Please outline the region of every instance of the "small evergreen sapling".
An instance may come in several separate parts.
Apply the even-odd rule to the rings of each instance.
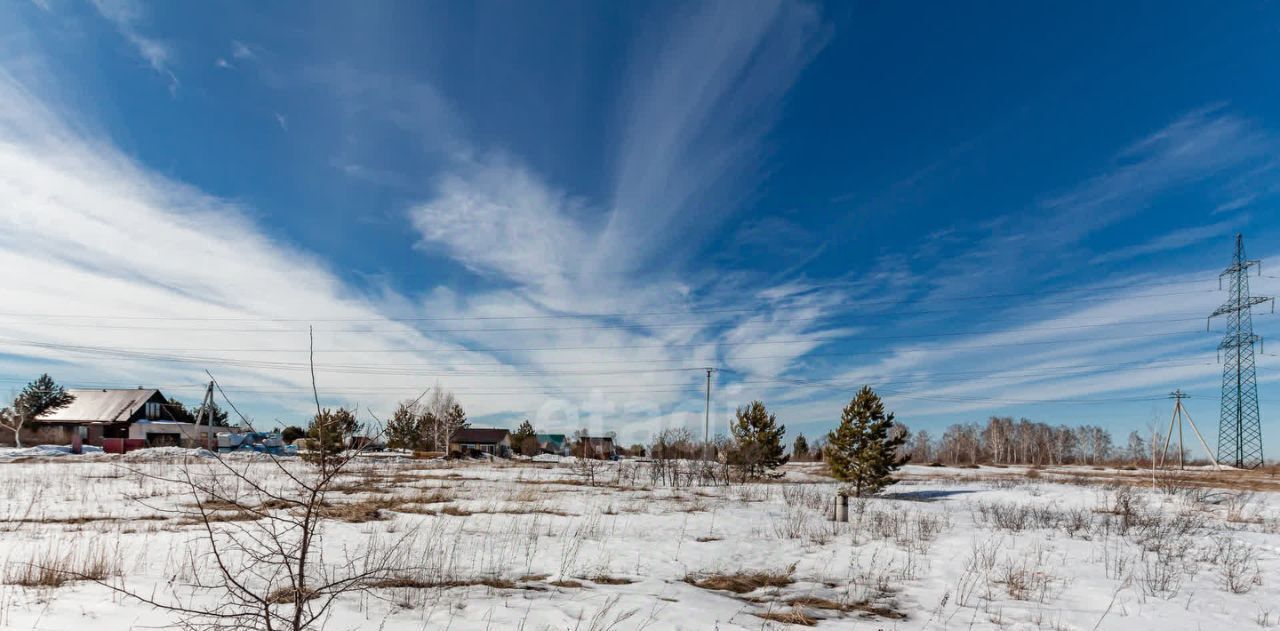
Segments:
[[[752,404],[736,409],[736,420],[731,429],[735,441],[729,453],[729,463],[741,468],[745,478],[754,478],[768,470],[779,467],[788,461],[782,441],[786,430],[785,425],[779,425],[775,415],[769,412],[761,401],[753,401]]]
[[[511,442],[515,449],[525,456],[532,456],[537,455],[540,451],[536,438],[536,431],[528,419],[524,419],[512,436]]]
[[[883,401],[870,387],[863,387],[844,409],[839,426],[828,434],[824,456],[835,478],[847,484],[845,493],[858,497],[874,495],[893,482],[892,473],[908,461],[909,456],[898,454],[907,437],[905,433],[892,431],[895,426],[893,413],[885,413]]]

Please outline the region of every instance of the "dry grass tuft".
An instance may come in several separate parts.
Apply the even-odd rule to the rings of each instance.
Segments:
[[[421,579],[409,577],[393,577],[373,582],[370,587],[378,588],[401,589],[443,589],[474,586],[483,586],[495,589],[537,589],[531,586],[520,586],[516,582],[506,578],[488,577],[469,579],[443,579],[439,580]]]
[[[734,573],[719,573],[696,575],[691,574],[685,577],[685,582],[704,589],[728,591],[741,594],[748,593],[764,587],[783,587],[794,583],[793,575],[796,567],[794,564],[782,571],[745,571]]]
[[[786,612],[772,612],[758,613],[752,614],[758,617],[767,620],[787,624],[807,626],[815,626],[819,620],[808,616],[800,609],[793,609],[792,611]]]
[[[75,549],[63,550],[52,547],[39,553],[28,562],[11,564],[6,568],[5,583],[24,587],[57,588],[70,582],[83,580],[100,581],[121,573],[119,560],[108,555],[105,548],[97,545],[89,545],[82,552]]]
[[[550,585],[561,588],[568,588],[573,589],[582,588],[583,584],[580,582],[572,580],[558,580],[549,583]]]
[[[294,602],[297,591],[291,586],[287,586],[276,589],[266,596],[267,603],[275,604],[286,604]],[[304,600],[307,601],[317,598],[319,595],[316,591],[304,588],[301,592]]]
[[[371,498],[354,502],[322,506],[319,511],[322,518],[336,520],[351,523],[362,523],[385,520],[390,518],[381,511],[396,509],[401,502],[388,498]]]
[[[627,585],[636,582],[635,580],[627,578],[602,575],[597,575],[587,579],[596,584],[611,585]]]
[[[80,525],[98,522],[131,522],[154,521],[165,521],[168,517],[161,515],[147,515],[132,517],[92,516],[82,515],[69,517],[49,517],[4,519],[1,523],[8,524],[46,524],[69,525]]]
[[[421,490],[414,494],[401,498],[404,503],[419,504],[434,504],[451,502],[457,498],[454,493],[440,489],[433,489],[431,490]]]

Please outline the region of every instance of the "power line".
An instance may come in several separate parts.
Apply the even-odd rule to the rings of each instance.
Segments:
[[[620,350],[664,349],[736,346],[777,345],[811,343],[828,343],[840,341],[884,341],[991,334],[1000,331],[966,331],[929,334],[917,334],[871,337],[848,335],[833,337],[797,337],[780,340],[730,341],[629,345],[555,346],[490,348],[420,348],[320,349],[316,353],[361,353],[368,354],[391,353],[491,353],[537,351]],[[308,353],[307,349],[287,348],[201,348],[151,347],[101,347],[50,343],[0,338],[0,344],[54,348],[67,350],[84,349],[96,351],[147,352],[289,353]],[[1173,331],[1162,333],[1136,334],[1117,337],[1081,338],[1070,340],[1044,340],[984,345],[983,347],[1017,346],[1027,344],[1056,344],[1065,342],[1098,341],[1180,335],[1191,333],[1187,331]],[[1066,327],[1046,327],[1028,330],[1023,333],[1114,326],[1109,325],[1078,325]],[[1175,320],[1178,321],[1203,321],[1199,317]],[[1138,325],[1144,322],[1134,321],[1123,325]],[[962,349],[968,347],[949,347],[949,349]],[[1158,322],[1175,322],[1173,319]]]
[[[720,326],[759,326],[828,320],[915,315],[952,314],[962,311],[989,311],[990,307],[984,304],[965,307],[950,307],[943,309],[899,309],[892,312],[878,312],[863,314],[848,310],[815,316],[784,318],[772,318],[767,321],[734,323],[718,321],[599,324],[547,327],[461,328],[420,328],[407,325],[391,328],[321,328],[316,331],[331,333],[465,333],[648,329],[709,328]],[[88,324],[57,324],[62,328],[78,328],[108,330],[136,330],[190,332],[270,333],[304,333],[304,328],[258,328],[158,326],[105,324],[95,323]],[[1113,300],[1109,297],[1087,297],[1069,300],[1039,301],[1032,306],[1068,305]],[[1130,298],[1150,298],[1214,293],[1215,289],[1195,291],[1137,295]],[[115,319],[114,317],[74,316],[45,316],[31,313],[30,318],[41,320],[42,324],[48,319],[73,318]],[[529,318],[552,318],[583,319],[595,316],[511,316],[510,319]],[[456,318],[464,320],[508,319],[496,317]],[[984,319],[988,322],[1018,321],[1020,317],[1000,320]],[[17,317],[12,314],[0,314],[0,317]],[[187,318],[175,318],[174,322],[190,320]],[[815,309],[814,305],[796,308]],[[381,322],[386,319],[381,319],[368,322]]]
[[[927,376],[903,376],[884,373],[860,376],[858,380],[869,382],[922,383],[966,382],[1005,377],[1018,379],[1112,372],[1137,367],[1167,367],[1212,366],[1213,362],[1188,359],[1151,360],[1096,364],[1075,364],[1034,368],[952,371],[930,371]],[[387,373],[418,377],[475,377],[486,378],[530,376],[535,377],[556,377],[569,375],[607,376],[637,374],[661,374],[671,372],[686,372],[702,374],[706,367],[688,367],[676,369],[649,369],[602,371],[529,371],[509,373],[491,372],[482,373],[460,372],[445,372],[421,374]],[[118,388],[120,383],[73,381],[65,383],[65,387],[79,389]],[[204,388],[207,384],[195,382],[176,384],[160,384],[153,386],[159,389],[171,389],[195,387]],[[751,376],[750,372],[720,366],[717,371]],[[26,379],[0,379],[0,383],[27,383]],[[298,390],[310,390],[309,386],[298,386]],[[242,388],[246,386],[229,385],[230,388]],[[387,389],[399,389],[403,387],[395,386]]]
[[[933,375],[926,377],[905,378],[889,376],[866,376],[840,383],[779,377],[769,378],[747,378],[728,384],[732,386],[749,385],[799,385],[804,387],[845,390],[854,389],[863,384],[886,384],[879,388],[942,383],[968,383],[981,382],[988,385],[1001,385],[1013,380],[1031,380],[1048,377],[1103,373],[1126,369],[1138,365],[1149,366],[1162,363],[1171,366],[1213,366],[1213,362],[1193,362],[1170,360],[1165,362],[1130,362],[1103,367],[1094,367],[1094,371],[1065,374],[1059,369],[1008,371],[948,379]],[[700,387],[693,382],[644,384],[626,383],[587,384],[559,387],[534,385],[497,388],[490,386],[462,386],[450,389],[460,394],[519,395],[590,393],[640,394],[645,393],[700,392]],[[398,386],[370,386],[358,389],[328,390],[329,395],[380,395],[402,393],[411,394],[421,389],[418,385]],[[301,394],[311,391],[308,386],[268,387],[226,385],[228,391],[249,394]],[[208,384],[189,383],[154,386],[166,390],[203,390]],[[747,375],[743,371],[718,368],[714,370]],[[65,387],[89,389],[94,387],[84,383]],[[969,399],[935,397],[935,399],[952,401]],[[1078,371],[1088,366],[1074,366],[1069,368]],[[1127,400],[1131,398],[1113,398],[1106,401]],[[702,373],[706,368],[694,369]]]
[[[0,317],[19,317],[45,319],[67,319],[226,322],[293,322],[302,323],[325,322],[403,322],[509,320],[579,318],[627,318],[643,316],[661,316],[729,313],[752,313],[763,310],[813,309],[814,305],[768,305],[756,307],[741,307],[681,310],[677,311],[570,313],[500,316],[459,316],[407,317],[386,316],[374,318],[325,318],[249,317],[241,316],[209,317],[149,315],[56,314],[20,312],[2,312]],[[1188,285],[1212,281],[1208,278],[1105,285],[1062,289],[952,296],[947,296],[946,301],[983,300],[1102,291],[1173,285]],[[856,301],[858,306],[903,304],[912,300],[888,299]],[[1213,290],[1139,295],[1129,298],[1154,297],[1206,293]]]

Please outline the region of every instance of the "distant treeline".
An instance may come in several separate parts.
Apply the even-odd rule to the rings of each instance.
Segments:
[[[992,416],[984,425],[976,422],[950,425],[940,437],[923,430],[913,432],[900,423],[894,428],[909,435],[901,448],[913,464],[939,463],[957,465],[980,464],[1064,465],[1149,464],[1152,458],[1152,444],[1139,431],[1131,431],[1123,443],[1117,443],[1107,429],[1094,425],[1052,425],[1023,418]],[[816,445],[805,445],[803,450],[814,459],[821,459],[821,441]],[[1177,459],[1176,444],[1171,444],[1167,459]],[[1163,442],[1163,436],[1155,442]]]

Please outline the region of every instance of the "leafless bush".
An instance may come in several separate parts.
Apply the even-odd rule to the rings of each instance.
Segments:
[[[978,598],[990,598],[991,575],[997,561],[998,552],[1004,543],[1002,538],[975,539],[971,540],[969,555],[965,563],[965,569],[958,578],[956,590],[956,602],[959,606],[966,607],[976,605]]]
[[[1236,523],[1259,523],[1263,521],[1255,514],[1254,500],[1256,495],[1252,492],[1243,491],[1226,494],[1226,521]]]
[[[1042,546],[1036,545],[1026,554],[1016,559],[1008,558],[997,568],[996,583],[1004,586],[1010,598],[1017,600],[1026,600],[1046,603],[1053,599],[1067,585],[1067,580],[1052,573],[1049,568],[1047,550]]]
[[[1049,507],[1040,507],[1029,504],[986,502],[976,502],[975,521],[985,526],[1014,533],[1034,528],[1056,528],[1063,519],[1063,515],[1058,511]]]
[[[860,554],[854,560],[851,580],[853,591],[851,595],[857,600],[863,602],[874,601],[892,593],[896,584],[909,579],[914,569],[908,564],[899,563],[896,559],[895,555],[882,549],[875,549],[865,561]]]
[[[1092,533],[1094,526],[1094,517],[1092,512],[1086,509],[1079,508],[1075,509],[1070,509],[1063,512],[1060,526],[1067,535],[1072,538],[1089,539]]]
[[[1267,608],[1269,609],[1259,609],[1255,616],[1255,621],[1258,626],[1262,628],[1269,628],[1280,625],[1280,618],[1273,613],[1273,609]]]
[[[593,458],[585,457],[578,457],[573,460],[572,469],[575,474],[581,477],[584,482],[589,486],[596,486],[598,473],[606,466],[605,461]]]
[[[781,494],[785,503],[791,506],[801,506],[811,510],[822,511],[830,508],[834,494],[827,492],[830,487],[811,484],[800,484],[798,485],[785,485],[781,487]]]
[[[787,506],[780,517],[774,518],[772,524],[775,535],[781,539],[799,539],[804,537],[810,532],[811,512],[806,508],[794,506]]]
[[[1241,594],[1250,592],[1254,587],[1262,584],[1262,573],[1258,563],[1258,553],[1255,547],[1227,536],[1217,539],[1212,560],[1225,589],[1233,593]]]
[[[1143,556],[1142,561],[1138,566],[1136,579],[1142,590],[1146,595],[1169,599],[1173,598],[1178,592],[1187,574],[1186,568],[1180,563],[1178,558],[1157,553],[1148,553]]]

